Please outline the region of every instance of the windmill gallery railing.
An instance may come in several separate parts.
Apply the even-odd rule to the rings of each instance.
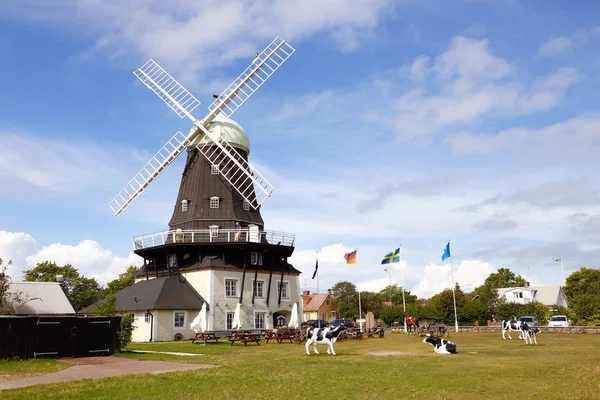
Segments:
[[[175,243],[233,243],[237,242],[256,243],[265,243],[284,246],[294,246],[295,238],[295,234],[286,232],[248,229],[237,230],[235,229],[223,229],[213,230],[209,229],[197,230],[181,230],[179,229],[160,232],[134,237],[133,242],[134,251],[135,250]]]

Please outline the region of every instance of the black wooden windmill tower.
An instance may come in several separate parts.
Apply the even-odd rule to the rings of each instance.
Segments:
[[[262,202],[272,194],[273,187],[248,160],[250,149],[248,137],[243,128],[229,117],[296,51],[284,40],[278,37],[261,52],[257,54],[249,66],[208,106],[208,115],[198,120],[190,113],[201,103],[152,59],[133,73],[178,115],[192,119],[193,125],[187,136],[178,131],[121,191],[109,204],[116,217],[124,212],[177,156],[187,149],[187,159],[168,231],[134,238],[134,251],[145,260],[141,274],[148,278],[179,274],[187,275],[193,271],[237,271],[241,279],[234,291],[217,277],[213,289],[202,294],[209,304],[219,302],[223,297],[218,286],[221,282],[225,299],[235,293],[237,302],[253,304],[260,299],[265,300],[268,310],[276,310],[287,298],[292,300],[294,287],[285,287],[283,275],[298,277],[299,271],[286,262],[294,249],[294,234],[265,230],[260,211]],[[264,282],[264,290],[250,289],[253,281],[246,276],[252,273],[256,282],[259,274],[269,277]]]

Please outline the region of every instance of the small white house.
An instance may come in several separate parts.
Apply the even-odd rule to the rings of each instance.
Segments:
[[[563,307],[568,307],[568,302],[561,285],[542,285],[540,286],[519,287],[507,288],[501,288],[497,289],[499,297],[510,303],[525,304],[529,304],[533,302],[539,303],[550,307],[556,305]]]
[[[9,284],[8,293],[20,293],[21,297],[27,301],[24,304],[16,309],[17,315],[37,315],[60,314],[75,314],[75,310],[58,282],[13,282]]]

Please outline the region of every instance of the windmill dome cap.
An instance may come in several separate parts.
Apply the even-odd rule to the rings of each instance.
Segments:
[[[214,134],[223,138],[232,146],[243,150],[250,154],[250,146],[248,137],[244,129],[236,122],[222,115],[218,115],[209,125],[209,131]],[[208,138],[201,134],[189,145],[192,147],[206,143]]]

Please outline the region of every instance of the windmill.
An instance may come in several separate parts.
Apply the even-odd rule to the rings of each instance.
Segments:
[[[215,99],[208,108],[208,113],[203,119],[197,119],[190,113],[200,105],[200,101],[187,90],[152,59],[133,73],[181,118],[187,117],[192,120],[193,126],[187,135],[177,132],[124,187],[108,204],[117,218],[121,215],[176,158],[185,150],[196,149],[207,161],[210,165],[217,166],[220,174],[253,210],[258,210],[263,201],[271,195],[273,187],[254,166],[248,162],[247,155],[235,149],[240,147],[232,144],[224,136],[211,131],[211,124],[219,120],[227,119],[265,83],[269,78],[295,51],[284,39],[277,37],[260,53],[256,55],[248,67],[219,95],[214,95]]]

